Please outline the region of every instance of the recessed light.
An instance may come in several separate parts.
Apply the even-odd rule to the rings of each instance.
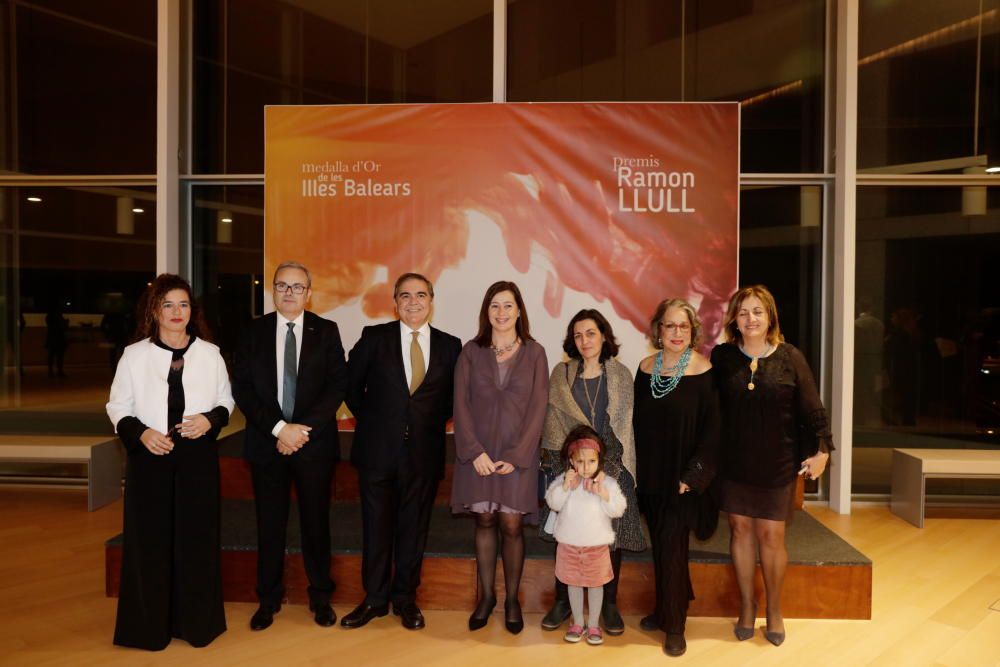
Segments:
[[[135,213],[139,214],[144,213],[144,209],[140,208],[134,208],[133,207],[132,212]]]
[[[35,196],[29,196],[28,198],[27,196],[27,201],[34,203],[37,203],[42,202],[42,198]]]
[[[222,219],[221,217],[221,222],[226,223],[232,223],[233,221],[234,220],[230,217],[223,217]]]
[[[996,166],[992,167],[989,167],[985,169],[986,173],[990,173],[993,174],[1000,173],[1000,166]]]

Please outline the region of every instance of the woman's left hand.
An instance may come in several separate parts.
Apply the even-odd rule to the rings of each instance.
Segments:
[[[829,457],[829,453],[820,451],[816,454],[802,461],[802,467],[804,470],[801,474],[812,480],[819,478],[823,473],[826,467]]]
[[[690,491],[690,486],[685,483],[682,481],[680,482],[679,483],[679,494],[684,494]]]
[[[202,414],[188,415],[183,417],[183,421],[175,426],[176,430],[182,437],[190,439],[196,439],[205,435],[211,428],[211,424],[207,418]]]
[[[503,461],[495,461],[495,473],[501,475],[505,475],[510,473],[514,471],[515,467],[512,463],[507,462]]]

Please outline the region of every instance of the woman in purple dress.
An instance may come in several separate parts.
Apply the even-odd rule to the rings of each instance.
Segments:
[[[456,455],[451,501],[453,513],[472,513],[476,519],[475,542],[477,569],[481,595],[468,624],[471,631],[485,626],[496,603],[494,585],[500,526],[505,585],[505,626],[516,635],[524,626],[517,594],[524,562],[523,522],[526,516],[531,523],[537,521],[538,503],[537,481],[540,437],[547,406],[549,370],[544,348],[531,338],[528,319],[520,292],[514,282],[500,281],[489,286],[481,306],[478,335],[465,345],[456,365],[454,412]]]

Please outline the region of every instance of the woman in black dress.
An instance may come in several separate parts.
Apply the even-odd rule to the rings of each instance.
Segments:
[[[777,646],[786,638],[780,604],[787,559],[784,528],[791,514],[798,473],[815,480],[823,473],[833,446],[827,414],[821,402],[811,370],[801,352],[782,340],[774,297],[764,286],[756,285],[740,289],[731,297],[724,325],[727,342],[713,349],[712,362],[719,389],[722,414],[722,509],[728,513],[731,530],[731,555],[741,595],[741,612],[733,632],[740,641],[752,638],[757,609],[754,591],[754,577],[758,551],[766,593],[766,639]]]
[[[205,328],[188,283],[178,275],[162,274],[153,281],[140,302],[137,341],[123,351],[111,389],[107,412],[127,451],[122,568],[114,644],[152,650],[163,650],[175,636],[199,647],[206,645],[226,629],[222,595],[219,526],[219,471],[216,439],[234,407],[226,367],[217,347],[203,339]]]
[[[719,404],[709,360],[695,350],[700,338],[701,325],[694,308],[682,299],[669,299],[660,303],[650,322],[650,339],[660,351],[642,361],[636,374],[634,389],[635,403],[633,417],[637,459],[639,505],[647,520],[653,549],[656,601],[655,611],[641,620],[640,627],[647,631],[661,629],[666,633],[663,651],[672,656],[681,656],[687,648],[684,633],[689,601],[694,598],[688,567],[689,534],[699,521],[714,525],[707,513],[717,512],[706,490],[714,475],[719,435]]]

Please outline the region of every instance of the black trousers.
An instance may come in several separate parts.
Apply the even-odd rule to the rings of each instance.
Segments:
[[[155,456],[143,448],[128,453],[124,510],[123,556],[114,643],[119,645],[154,650],[164,649],[174,637],[182,638],[194,646],[205,646],[226,630],[221,580],[218,451],[214,439],[206,437],[195,441],[174,438],[175,448],[169,455]]]
[[[661,627],[667,633],[684,634],[689,603],[694,597],[689,570],[689,552],[690,528],[676,513],[666,509],[661,496],[645,496],[640,499],[640,506],[646,517],[650,534],[654,567],[655,595],[656,604],[654,613]]]
[[[365,603],[378,607],[391,601],[395,604],[414,601],[420,581],[420,574],[434,500],[439,482],[438,476],[418,475],[406,456],[400,456],[393,476],[375,479],[360,471],[360,485],[363,525],[363,547],[362,578],[366,593]]]
[[[261,605],[276,608],[284,598],[283,578],[291,486],[294,481],[298,502],[303,563],[309,583],[308,592],[311,604],[327,604],[335,587],[330,575],[331,556],[330,517],[331,483],[334,468],[332,460],[320,462],[304,460],[296,454],[265,464],[251,463],[258,533],[257,592]]]

